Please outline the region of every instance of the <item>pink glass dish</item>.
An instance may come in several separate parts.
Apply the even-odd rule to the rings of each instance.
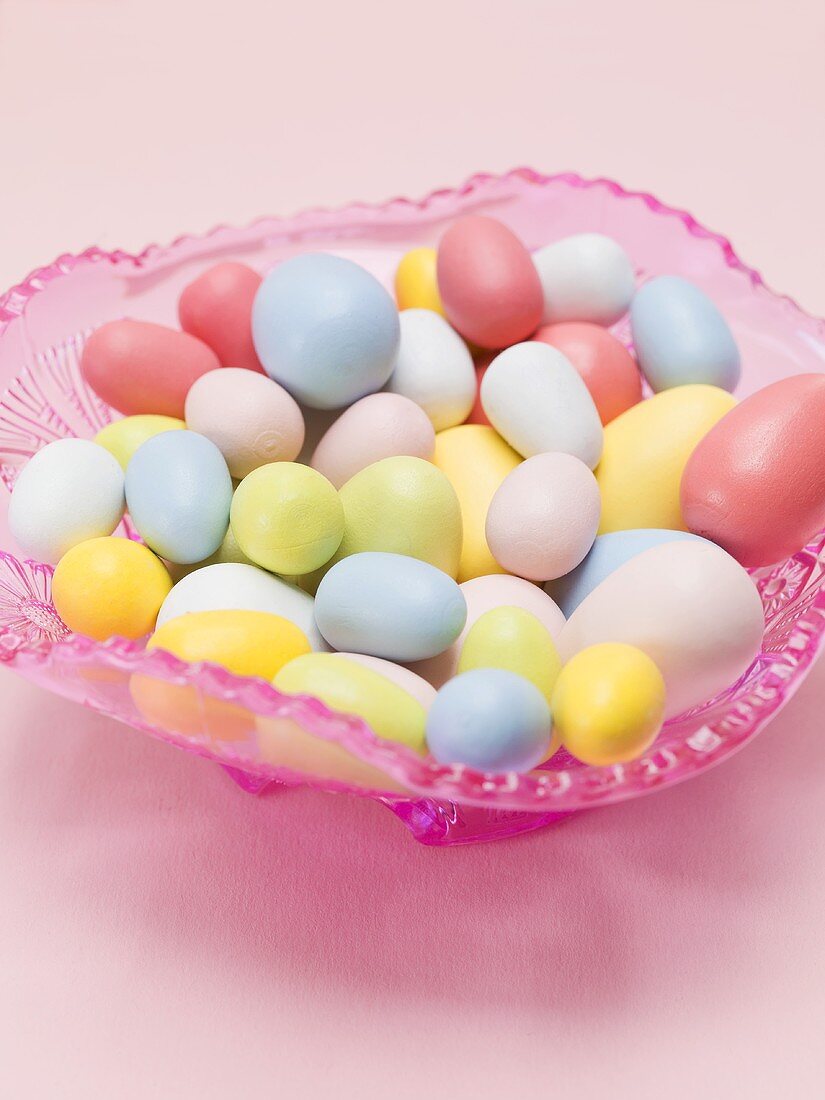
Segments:
[[[372,796],[390,807],[424,844],[450,844],[506,836],[538,827],[585,808],[629,798],[681,781],[725,759],[762,729],[800,685],[825,635],[825,531],[789,560],[756,574],[767,618],[762,650],[750,671],[720,696],[668,723],[653,748],[633,764],[602,768],[585,767],[561,752],[543,769],[525,776],[481,774],[464,767],[443,767],[379,739],[359,720],[331,712],[315,699],[283,697],[263,681],[239,679],[212,665],[187,665],[163,653],[145,654],[142,644],[114,640],[103,645],[68,633],[50,602],[51,568],[17,558],[6,524],[8,493],[0,493],[0,661],[44,687],[224,766],[246,790],[258,791],[281,782]],[[740,261],[727,240],[647,194],[628,193],[610,180],[586,181],[572,174],[546,177],[528,168],[501,176],[477,175],[455,190],[439,190],[419,201],[396,199],[379,206],[353,205],[339,211],[309,211],[288,219],[265,218],[244,229],[219,227],[203,237],[183,236],[167,247],[151,246],[138,255],[90,249],[78,256],[62,256],[0,297],[0,476],[8,491],[28,457],[51,439],[91,435],[111,419],[111,411],[83,385],[77,366],[85,338],[100,323],[126,315],[175,325],[178,293],[205,268],[220,259],[239,259],[263,271],[285,257],[306,249],[334,251],[357,260],[389,285],[397,259],[408,247],[435,244],[446,223],[463,211],[487,212],[508,223],[531,248],[576,231],[599,230],[618,239],[634,259],[640,279],[663,272],[680,273],[704,287],[723,308],[744,354],[743,395],[790,373],[825,370],[825,324],[767,288],[759,275]],[[137,673],[183,693],[188,721],[177,728],[147,721],[133,702],[129,681]],[[708,610],[708,644],[713,645],[713,620]],[[615,330],[628,342],[627,327],[621,322]]]

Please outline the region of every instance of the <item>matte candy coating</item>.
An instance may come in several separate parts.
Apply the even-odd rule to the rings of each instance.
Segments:
[[[125,475],[126,502],[131,519],[146,544],[163,558],[181,564],[199,562],[217,550],[226,534],[232,497],[232,481],[224,459],[217,447],[204,436],[187,430],[166,432],[153,437],[139,447],[130,462]]]
[[[783,379],[749,396],[720,420],[697,446],[686,465],[681,484],[681,502],[684,519],[689,529],[720,544],[745,567],[759,567],[775,563],[799,551],[825,527],[825,375],[806,374]]]
[[[565,661],[589,646],[604,642],[622,642],[643,650],[654,662],[664,676],[667,692],[666,718],[712,698],[742,676],[758,654],[764,629],[763,609],[756,587],[744,569],[726,552],[708,541],[671,541],[644,551],[617,568],[580,604],[566,624],[561,636],[560,653]]]
[[[284,666],[274,679],[275,688],[287,694],[307,695],[319,699],[333,710],[354,715],[363,719],[378,737],[405,745],[416,752],[423,753],[425,746],[425,728],[426,714],[422,705],[407,692],[383,675],[340,654],[309,654],[295,659]]]
[[[344,510],[335,487],[320,473],[302,464],[287,462],[277,462],[260,467],[245,477],[235,491],[231,505],[231,526],[240,549],[254,563],[273,572],[296,576],[317,569],[330,560],[340,545],[344,530]]]
[[[124,415],[156,414],[183,419],[186,394],[197,378],[221,366],[219,359],[207,345],[192,335],[146,321],[124,319],[104,324],[89,337],[83,351],[80,367],[84,379],[103,401]]]
[[[479,215],[469,215],[457,219],[445,232],[438,247],[437,270],[438,285],[447,318],[462,336],[483,348],[501,348],[528,338],[541,322],[543,303],[541,283],[529,253],[511,230],[496,219]]]
[[[69,629],[99,641],[115,636],[137,639],[153,630],[159,609],[172,587],[172,581],[164,565],[146,546],[125,538],[101,537],[77,544],[60,559],[52,580],[52,595],[56,610]]]
[[[687,461],[702,438],[737,402],[724,390],[708,385],[687,385],[660,393],[621,414],[604,428],[604,448],[596,474],[602,498],[602,513],[599,532],[644,528],[686,529],[680,505],[680,484]]]
[[[529,771],[547,757],[550,747],[550,709],[538,688],[523,677],[507,670],[486,668],[465,672],[451,680],[440,689],[428,713],[426,729],[428,748],[435,759],[442,764],[463,764],[481,771],[492,773]]]
[[[632,264],[626,253],[615,240],[598,233],[581,233],[549,244],[534,253],[533,259],[541,280],[544,302],[542,321],[545,325],[560,322],[588,322],[600,325],[611,325],[627,311],[635,290],[635,278]]]
[[[666,697],[663,677],[653,661],[642,651],[630,645],[605,643],[582,650],[565,665],[557,680],[552,702],[554,729],[568,751],[583,763],[595,766],[605,766],[629,762],[639,756],[651,746],[662,726]]]
[[[506,349],[492,361],[484,375],[480,389],[482,404],[491,424],[514,449],[525,457],[553,451],[561,451],[575,456],[592,469],[599,461],[602,452],[603,430],[597,409],[581,376],[561,352],[545,343],[530,341]]]
[[[73,438],[53,441],[36,453],[21,470],[14,487],[8,510],[9,530],[24,552],[39,561],[55,565],[69,549],[86,540],[111,534],[120,522],[124,509],[124,474],[117,461],[108,450],[91,441]]]
[[[442,652],[454,642],[465,625],[467,613],[466,601],[457,584],[451,577],[425,562],[404,555],[381,553],[361,553],[344,558],[329,570],[318,587],[315,603],[315,619],[321,634],[334,649],[360,652],[398,662],[422,660]]]
[[[141,414],[122,418],[114,421],[99,431],[93,441],[109,451],[117,460],[124,472],[136,449],[148,439],[165,431],[182,430],[187,426],[182,419],[152,414]]]
[[[414,308],[431,310],[443,316],[444,312],[437,280],[437,253],[434,248],[420,247],[407,252],[399,262],[395,277],[395,292],[399,311]]]
[[[714,302],[695,285],[679,276],[656,276],[643,285],[635,295],[630,312],[633,341],[640,368],[654,392],[692,383],[703,383],[733,391],[738,383],[741,369],[739,352],[729,326]]]
[[[324,253],[305,253],[282,262],[266,276],[255,298],[252,314],[252,330],[255,347],[268,375],[285,387],[300,402],[321,409],[339,408],[383,387],[391,374],[399,341],[399,321],[394,301],[372,274],[350,260]]]
[[[581,376],[595,404],[603,425],[642,400],[642,378],[636,363],[631,354],[617,338],[600,325],[578,322],[570,322],[542,326],[536,333],[534,339],[554,346],[569,360]]]
[[[533,581],[543,581],[562,576],[578,566],[592,545],[598,528],[600,513],[600,494],[594,475],[586,465],[572,455],[556,452],[537,455],[525,460],[508,475],[497,490],[489,506],[485,529],[488,544],[497,562],[509,572]]]
[[[210,267],[184,289],[178,303],[179,320],[183,330],[199,338],[215,352],[222,366],[247,369],[263,373],[263,368],[254,349],[251,328],[251,315],[254,298],[263,278],[255,271],[243,263],[227,261]]]
[[[503,606],[486,611],[468,628],[461,650],[457,671],[461,673],[476,668],[504,668],[525,677],[539,689],[549,705],[556,680],[561,669],[561,660],[550,632],[534,615],[516,606]]]
[[[426,412],[413,401],[399,394],[382,392],[366,396],[345,410],[327,430],[316,447],[310,463],[338,489],[361,470],[385,458],[402,455],[431,460],[435,443],[435,432]]]
[[[420,676],[403,666],[390,661],[365,654],[348,652],[341,652],[341,656],[383,676],[404,690],[427,710],[436,696],[436,689]]]
[[[485,527],[489,505],[496,491],[509,473],[519,465],[521,458],[491,427],[479,425],[461,425],[436,435],[436,443],[433,461],[446,477],[457,495],[463,528],[463,543],[459,542],[460,562],[457,567],[457,577],[460,582],[484,575],[502,572],[487,543]]]
[[[209,438],[223,454],[232,477],[241,479],[255,469],[268,463],[294,460],[300,452],[304,439],[304,420],[299,406],[285,389],[267,377],[246,369],[227,367],[204,375],[193,384],[186,398],[185,415],[187,427]]]
[[[476,376],[472,358],[466,344],[442,316],[430,310],[408,309],[399,314],[401,334],[397,358],[386,389],[404,395],[420,406],[430,419],[437,432],[464,422],[470,412],[476,395]]]
[[[569,618],[582,601],[617,568],[644,551],[667,542],[697,540],[696,536],[684,531],[661,529],[631,529],[599,535],[587,555],[579,566],[566,575],[547,583],[544,589],[559,606],[565,616]]]

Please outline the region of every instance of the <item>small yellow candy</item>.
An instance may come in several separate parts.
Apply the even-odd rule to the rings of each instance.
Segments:
[[[300,463],[276,462],[259,467],[244,478],[235,491],[231,505],[230,520],[233,533],[242,552],[254,563],[273,572],[286,575],[304,574],[321,567],[334,555],[344,534],[344,510],[337,491],[325,477],[313,469]]]
[[[407,252],[400,261],[395,275],[395,292],[399,310],[411,308],[422,308],[432,310],[444,316],[444,311],[437,283],[437,253],[434,248],[420,247]]]
[[[141,414],[126,417],[111,423],[98,432],[94,440],[110,452],[125,470],[135,451],[145,442],[156,435],[167,431],[185,429],[186,425],[183,420],[163,415],[149,414]]]
[[[132,639],[141,637],[153,629],[161,605],[172,586],[171,577],[160,559],[145,546],[125,538],[107,536],[82,542],[67,552],[60,561],[53,576],[52,594],[56,610],[70,630],[101,641],[116,635]]]
[[[383,676],[338,654],[312,653],[289,662],[274,678],[274,687],[287,694],[309,695],[319,699],[332,709],[362,717],[379,737],[401,743],[420,753],[425,752],[425,735],[426,713],[424,707],[404,690]]]
[[[488,509],[493,496],[507,475],[522,461],[521,456],[506,443],[491,426],[473,424],[464,424],[437,433],[433,461],[443,472],[451,483],[458,497],[463,523],[463,543],[457,580],[463,582],[477,577],[507,572],[495,560],[487,543],[485,529]]]
[[[654,741],[662,725],[665,707],[665,685],[662,675],[652,660],[636,647],[620,643],[603,643],[581,650],[561,669],[553,694],[552,709],[555,731],[570,753],[586,764],[601,766],[628,762],[642,754]]]

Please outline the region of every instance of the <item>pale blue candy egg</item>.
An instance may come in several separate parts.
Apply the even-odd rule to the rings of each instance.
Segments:
[[[328,571],[317,590],[315,602],[315,618],[320,633],[334,649],[366,654],[398,662],[421,660],[442,653],[457,639],[466,622],[467,608],[465,598],[456,582],[444,572],[421,560],[403,555],[378,552],[363,552],[344,558]]]
[[[566,618],[570,617],[579,604],[605,579],[622,564],[648,549],[666,542],[690,540],[705,542],[700,537],[684,531],[664,529],[630,529],[600,535],[595,540],[591,549],[580,565],[562,578],[545,583],[545,590],[559,606]]]
[[[256,351],[267,373],[303,404],[320,409],[340,408],[382,388],[392,374],[400,336],[398,312],[390,295],[370,273],[353,261],[323,253],[306,253],[282,262],[265,278],[256,295],[252,312],[252,333]]]
[[[459,763],[487,772],[528,771],[543,761],[549,753],[551,741],[551,713],[545,698],[534,684],[513,672],[491,668],[466,671],[448,681],[438,692],[428,712],[426,730],[427,743],[432,756],[441,764]]]
[[[730,328],[714,302],[694,284],[678,276],[658,276],[645,283],[636,293],[631,304],[630,315],[633,341],[639,366],[654,392],[690,383],[706,383],[733,392],[740,378],[740,355]]]
[[[149,439],[138,448],[127,466],[125,484],[127,509],[135,527],[148,546],[163,558],[178,564],[196,563],[213,554],[221,544],[227,530],[232,496],[232,481],[224,458],[217,446],[204,436],[188,430],[177,430],[162,433]]]

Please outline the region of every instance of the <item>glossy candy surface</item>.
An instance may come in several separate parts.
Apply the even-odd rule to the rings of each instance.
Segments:
[[[183,290],[178,303],[178,314],[182,330],[199,338],[213,350],[224,367],[242,368],[259,372],[264,372],[252,342],[251,315],[254,298],[262,280],[258,273],[243,263],[225,261],[209,268]]]
[[[117,460],[124,471],[137,448],[149,438],[167,431],[184,429],[186,425],[182,419],[152,414],[140,414],[115,420],[99,431],[93,441],[109,451]]]
[[[437,432],[462,423],[470,413],[476,395],[476,376],[472,358],[465,342],[439,313],[423,309],[408,309],[399,314],[401,334],[398,352],[393,372],[386,387],[390,391],[408,397],[425,411]]]
[[[631,354],[617,338],[600,325],[581,322],[570,322],[545,325],[536,332],[534,339],[554,346],[571,362],[583,379],[594,402],[603,425],[642,400],[642,378],[636,363]]]
[[[537,250],[533,259],[541,280],[544,302],[542,321],[545,325],[560,322],[589,322],[601,325],[612,325],[628,310],[635,291],[635,278],[632,263],[623,248],[614,240],[599,233],[581,233],[549,244]]]

